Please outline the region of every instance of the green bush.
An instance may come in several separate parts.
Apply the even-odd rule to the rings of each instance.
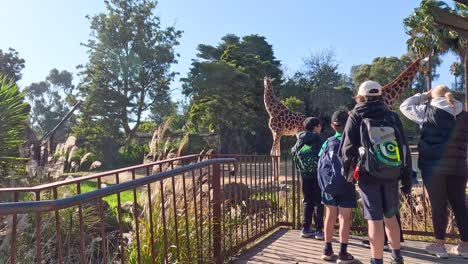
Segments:
[[[120,167],[125,166],[129,166],[133,165],[142,164],[145,154],[149,153],[149,148],[148,144],[132,144],[128,146],[123,148],[119,151],[118,164]]]
[[[143,121],[138,128],[137,132],[144,133],[154,133],[154,132],[158,127],[158,126],[155,122],[147,121]]]

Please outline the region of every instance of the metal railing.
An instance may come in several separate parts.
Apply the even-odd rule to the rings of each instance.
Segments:
[[[203,161],[199,155],[191,155],[77,178],[33,187],[0,189],[0,194],[10,193],[13,197],[10,202],[0,203],[0,249],[0,263],[220,263],[235,255],[240,251],[281,226],[301,228],[302,199],[301,182],[291,161],[272,156],[246,155],[210,155]],[[411,198],[403,198],[402,216],[404,232],[411,235],[432,236],[427,195],[423,187],[418,187]],[[362,217],[362,208],[354,210],[352,230],[365,231],[366,227]]]

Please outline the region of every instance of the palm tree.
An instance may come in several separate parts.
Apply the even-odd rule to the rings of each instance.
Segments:
[[[20,92],[18,86],[12,81],[3,76],[0,76],[0,155],[0,182],[7,177],[11,169],[15,168],[19,159],[19,146],[23,143],[22,134],[27,124],[28,112],[28,104],[24,102],[24,94]]]
[[[463,70],[465,93],[465,106],[468,111],[468,55],[467,49],[468,47],[467,43],[468,39],[468,1],[464,0],[455,0],[455,9],[442,9],[437,6],[430,6],[429,8],[434,20],[439,26],[450,30],[447,39],[445,40],[451,50],[458,55],[463,66]]]
[[[432,64],[433,56],[438,54],[442,55],[448,51],[450,47],[447,41],[450,32],[446,28],[438,27],[434,22],[434,18],[430,10],[435,6],[442,9],[448,9],[447,4],[441,1],[429,0],[423,0],[420,6],[414,9],[414,12],[403,21],[407,33],[410,37],[407,41],[408,49],[413,53],[420,57],[428,57],[429,59],[425,73],[427,86],[427,90],[431,89],[432,75]]]
[[[450,69],[451,74],[454,76],[454,89],[457,90],[463,90],[463,80],[460,82],[458,82],[458,79],[463,76],[464,71],[463,67],[460,62],[455,62],[451,64]]]

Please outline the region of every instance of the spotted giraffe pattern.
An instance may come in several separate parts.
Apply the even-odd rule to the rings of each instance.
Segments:
[[[394,80],[387,84],[383,86],[382,91],[382,97],[384,102],[389,109],[393,110],[393,106],[394,106],[396,102],[403,93],[404,89],[410,86],[411,83],[417,73],[422,61],[424,62],[425,60],[418,59],[413,62],[398,76]]]
[[[303,123],[306,117],[301,113],[290,111],[275,95],[272,86],[271,79],[265,77],[264,82],[264,103],[269,116],[269,126],[273,136],[273,144],[270,155],[280,155],[280,140],[282,136],[293,136],[304,130]],[[382,95],[384,103],[391,109],[402,94],[405,88],[408,87],[414,78],[423,60],[418,59],[412,63],[398,76],[394,80],[387,84],[382,89]]]
[[[272,80],[268,78],[264,78],[264,101],[265,107],[269,115],[269,123],[268,123],[273,135],[273,144],[270,155],[280,155],[280,140],[282,136],[292,136],[298,133],[303,130],[303,122],[305,119],[305,115],[301,113],[291,111],[275,96],[272,85]]]

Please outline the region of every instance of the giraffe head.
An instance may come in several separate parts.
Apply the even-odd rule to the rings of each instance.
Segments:
[[[275,79],[268,76],[265,76],[264,79],[264,85],[265,89],[272,89],[272,83]]]

